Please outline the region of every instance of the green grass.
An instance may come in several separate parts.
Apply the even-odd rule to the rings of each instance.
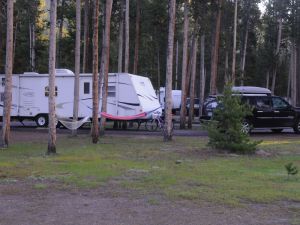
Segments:
[[[211,201],[220,203],[237,204],[244,202],[262,202],[266,203],[283,200],[300,201],[300,182],[299,175],[288,180],[284,165],[292,161],[299,169],[300,165],[300,150],[298,150],[299,143],[298,139],[291,139],[273,142],[269,140],[262,142],[259,148],[272,154],[270,157],[248,156],[235,156],[216,153],[206,147],[207,139],[194,137],[176,137],[176,140],[170,143],[164,143],[161,137],[104,137],[97,146],[90,143],[90,138],[80,136],[80,138],[66,138],[59,141],[57,147],[59,155],[53,156],[45,156],[46,143],[24,143],[12,145],[9,149],[0,151],[0,182],[12,180],[24,180],[29,179],[35,181],[34,189],[45,189],[49,186],[43,181],[56,181],[72,187],[85,188],[93,188],[106,184],[109,180],[114,179],[118,181],[118,185],[144,193],[153,193],[162,194],[172,199],[184,199],[196,201]]]

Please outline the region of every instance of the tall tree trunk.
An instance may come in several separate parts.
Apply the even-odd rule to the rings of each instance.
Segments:
[[[202,35],[201,38],[201,54],[200,63],[201,67],[200,80],[200,85],[199,102],[199,119],[201,115],[202,117],[202,106],[204,101],[205,89],[205,55],[205,35]]]
[[[233,44],[233,49],[232,66],[232,72],[231,81],[233,85],[235,85],[236,75],[236,38],[237,34],[236,36],[237,30],[237,12],[238,0],[235,0],[235,5],[234,22],[234,27]]]
[[[160,73],[160,52],[159,45],[157,45],[157,93],[159,93],[161,84],[160,83],[161,78]]]
[[[175,16],[176,0],[169,0],[169,18],[168,39],[167,59],[166,78],[166,93],[165,116],[165,121],[166,131],[164,134],[164,141],[171,141],[172,139],[172,83],[173,61],[173,54],[174,42],[175,20]]]
[[[226,49],[225,58],[225,77],[224,75],[225,84],[229,84],[227,83],[230,81],[229,72],[229,54],[227,50]]]
[[[85,0],[84,9],[84,39],[83,44],[84,42],[83,53],[83,63],[82,72],[85,73],[86,73],[87,65],[87,54],[89,46],[89,0]]]
[[[5,79],[4,102],[3,116],[2,135],[2,147],[3,147],[7,148],[9,144],[10,138],[10,119],[12,100],[12,65],[13,43],[13,7],[14,1],[12,0],[7,0],[7,23],[6,44],[6,60],[5,71],[6,75]]]
[[[2,63],[2,54],[3,50],[2,52],[3,44],[3,33],[2,28],[3,30],[2,21],[2,15],[3,17],[2,10],[2,1],[0,1],[0,72],[1,74],[2,65],[3,61]]]
[[[182,78],[181,89],[182,93],[181,98],[180,120],[180,129],[185,129],[186,117],[186,84],[187,66],[187,62],[188,38],[189,20],[188,16],[189,12],[189,5],[188,0],[185,0],[184,15],[184,27],[183,48],[182,67]]]
[[[210,90],[210,94],[213,95],[217,94],[217,89],[216,85],[217,81],[218,63],[219,51],[220,33],[221,23],[221,19],[223,3],[223,0],[219,0],[218,8],[218,13],[216,23],[216,29],[215,33],[213,49],[212,54],[211,67],[211,71]]]
[[[296,89],[296,93],[295,106],[299,107],[300,105],[300,73],[300,41],[299,39],[296,43],[295,48],[296,49],[295,56],[295,74],[296,77],[295,82],[297,88]],[[299,14],[299,18],[300,20],[300,16]]]
[[[135,38],[135,44],[134,61],[134,66],[133,73],[136,74],[137,74],[138,70],[139,51],[140,33],[140,20],[141,16],[140,9],[140,0],[137,0],[136,5],[136,21]]]
[[[49,103],[49,128],[48,145],[47,154],[55,154],[56,152],[56,121],[55,100],[55,71],[56,49],[56,30],[57,8],[57,0],[51,0],[50,11],[50,35],[49,40],[50,38],[49,51],[49,95],[48,99]]]
[[[178,70],[179,54],[179,43],[177,39],[176,44],[176,57],[175,72],[175,90],[179,89],[178,88]]]
[[[193,43],[194,42],[192,51],[193,53],[191,61],[192,61],[191,81],[190,84],[190,104],[188,122],[188,128],[192,128],[192,122],[194,118],[194,107],[195,89],[196,69],[197,61],[197,50],[198,46],[197,45],[198,39],[195,34]]]
[[[79,102],[79,86],[80,66],[80,45],[81,39],[80,41],[81,29],[81,0],[76,0],[76,31],[75,50],[75,71],[74,90],[74,95],[73,114],[73,120],[76,121],[78,120]],[[77,130],[75,129],[71,131],[73,136],[77,135]]]
[[[62,54],[61,55],[62,39],[63,30],[64,20],[64,12],[65,4],[65,0],[61,0],[61,8],[59,20],[60,21],[59,25],[58,34],[57,52],[56,67],[59,68],[61,64]]]
[[[270,76],[270,71],[268,70],[266,74],[266,87],[268,90],[269,86]]]
[[[112,6],[113,0],[106,0],[106,5],[105,10],[106,8],[105,17],[105,33],[102,51],[101,62],[100,75],[101,73],[104,79],[103,80],[102,101],[101,112],[107,112],[107,107],[108,87],[108,75],[109,65],[110,45],[110,30],[111,16]],[[104,135],[105,125],[106,121],[105,117],[101,117],[100,131],[100,135]],[[99,84],[100,89],[101,88],[101,84]]]
[[[246,23],[246,28],[243,48],[241,60],[240,66],[241,72],[241,86],[243,86],[244,85],[245,67],[247,51],[248,38],[249,30],[249,18]]]
[[[118,71],[120,74],[123,70],[123,46],[124,38],[123,40],[124,34],[124,13],[125,5],[125,0],[121,0],[120,18],[119,25],[119,35],[118,52]]]
[[[272,81],[272,85],[271,90],[273,94],[274,94],[276,82],[277,71],[279,64],[279,55],[280,47],[282,32],[282,19],[280,18],[278,22],[278,30],[277,43],[275,55],[276,58],[275,67],[273,71]]]
[[[93,19],[94,23],[93,36],[93,89],[92,93],[93,99],[93,115],[92,136],[92,142],[96,144],[97,142],[98,144],[99,134],[99,123],[98,119],[99,113],[99,103],[98,82],[99,78],[98,71],[98,37],[99,17],[99,0],[95,0],[94,3],[94,12]]]
[[[125,0],[126,2],[125,20],[125,67],[124,72],[127,73],[128,73],[129,69],[129,0]]]

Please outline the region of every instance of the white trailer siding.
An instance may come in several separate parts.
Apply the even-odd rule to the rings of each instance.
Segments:
[[[151,117],[151,113],[156,112],[161,113],[161,108],[149,78],[123,73],[109,74],[108,85],[108,92],[107,113],[116,116],[130,116],[139,114],[143,112],[149,113],[145,119]],[[15,117],[19,119],[28,118],[36,119],[41,115],[48,115],[48,96],[49,92],[48,85],[49,74],[27,73],[22,74],[13,76],[13,93],[12,112],[11,116]],[[71,118],[73,115],[74,81],[75,76],[72,71],[61,69],[56,71],[56,112],[59,117],[67,117]],[[92,117],[92,74],[80,74],[79,91],[79,119],[87,116]],[[0,86],[1,99],[0,106],[3,105],[3,101],[4,85]],[[0,107],[0,115],[2,117],[3,107]],[[101,111],[102,97],[99,103]],[[6,75],[0,75],[2,81],[5,76]]]

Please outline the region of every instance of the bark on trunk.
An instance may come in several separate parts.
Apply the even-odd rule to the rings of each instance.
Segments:
[[[79,102],[79,85],[80,65],[80,44],[81,24],[81,0],[76,0],[76,27],[75,54],[75,72],[74,89],[74,93],[73,116],[73,120],[76,121],[78,120]],[[77,135],[77,130],[76,129],[71,131],[73,136]]]
[[[2,15],[3,17],[2,12],[2,2],[0,2],[0,74],[2,71],[2,62],[3,64],[2,60],[2,56],[3,40],[3,33],[2,28],[3,30],[2,21]]]
[[[248,19],[246,24],[246,28],[245,35],[244,44],[242,53],[241,64],[241,86],[245,85],[244,84],[245,71],[245,67],[247,51],[248,38],[249,30],[249,19]]]
[[[7,148],[9,144],[10,138],[10,116],[11,112],[12,96],[12,65],[13,43],[13,7],[14,5],[13,0],[8,0],[7,3],[7,23],[6,44],[6,60],[5,71],[6,75],[5,79],[4,102],[3,116],[2,135],[2,147],[3,147]]]
[[[275,55],[276,59],[275,67],[273,72],[272,81],[272,85],[271,90],[273,94],[274,94],[276,82],[277,71],[279,64],[279,55],[280,47],[282,32],[282,19],[279,19],[278,24],[279,22],[278,29],[277,43]]]
[[[124,20],[125,4],[125,0],[121,0],[121,12],[119,26],[119,35],[118,58],[118,71],[120,74],[123,70],[123,44],[124,38],[123,40],[124,34]]]
[[[192,61],[191,81],[190,84],[190,104],[188,122],[188,128],[192,128],[192,122],[194,118],[194,107],[195,89],[195,83],[196,73],[197,55],[197,50],[198,46],[197,45],[198,39],[195,35],[194,37],[194,42],[192,51],[193,53],[191,61]]]
[[[125,20],[125,65],[124,72],[127,73],[128,73],[129,69],[129,0],[125,0],[126,2]]]
[[[185,0],[184,17],[184,27],[183,48],[182,67],[182,79],[181,88],[182,92],[181,99],[180,120],[180,129],[185,129],[186,117],[186,82],[187,66],[187,62],[188,38],[189,20],[188,16],[189,12],[189,4],[187,0]]]
[[[169,18],[168,39],[167,59],[166,78],[166,93],[165,116],[165,120],[166,132],[164,132],[164,141],[171,141],[172,139],[172,83],[173,61],[173,49],[174,41],[175,19],[175,12],[176,0],[169,0]]]
[[[98,81],[99,80],[98,69],[98,35],[99,15],[99,0],[95,0],[94,3],[94,12],[93,19],[94,23],[93,36],[93,95],[93,115],[92,136],[92,143],[96,144],[97,142],[98,144],[99,134],[99,121],[98,123],[99,110]]]
[[[61,10],[59,20],[60,21],[59,25],[58,34],[57,53],[56,67],[59,68],[60,66],[62,57],[61,52],[62,42],[62,38],[64,18],[64,12],[65,4],[65,0],[62,0],[61,5]]]
[[[141,18],[140,9],[140,0],[137,0],[136,5],[136,21],[135,38],[135,45],[134,60],[134,64],[133,73],[136,74],[138,73],[138,67],[139,55],[139,51],[140,33],[140,16]]]
[[[84,39],[83,44],[84,42],[83,53],[83,61],[82,72],[85,73],[86,73],[87,69],[87,51],[89,47],[89,19],[88,21],[89,15],[89,0],[85,0],[84,11]]]
[[[236,41],[237,25],[237,6],[238,0],[235,0],[235,5],[234,22],[234,27],[233,44],[233,49],[232,66],[232,72],[231,81],[233,85],[235,85],[236,73]]]
[[[56,119],[55,98],[55,71],[56,49],[56,30],[57,8],[57,0],[51,0],[50,13],[50,38],[49,36],[50,41],[49,48],[49,98],[48,96],[49,104],[49,130],[48,145],[47,154],[55,154],[56,152]]]
[[[176,46],[176,58],[175,73],[175,90],[179,89],[178,88],[178,70],[179,54],[179,43],[177,39]]]
[[[202,107],[204,99],[205,89],[205,55],[205,35],[202,35],[201,38],[201,57],[200,62],[201,68],[200,81],[200,85],[199,102],[199,119],[201,115],[202,117]]]
[[[102,97],[102,101],[101,112],[107,112],[107,107],[108,87],[108,75],[109,65],[110,45],[110,28],[111,16],[112,6],[113,0],[106,0],[106,5],[105,10],[106,8],[105,17],[105,32],[104,39],[102,51],[101,63],[100,74],[102,74],[104,83],[103,81]],[[105,126],[106,120],[107,119],[103,117],[101,118],[100,131],[100,135],[104,135]],[[99,84],[99,88],[101,88],[101,84]]]
[[[215,33],[213,49],[212,53],[211,70],[210,92],[211,95],[213,95],[217,94],[217,86],[216,88],[217,78],[218,66],[219,48],[220,37],[221,19],[223,3],[223,0],[219,0],[219,6],[216,24],[216,29]]]

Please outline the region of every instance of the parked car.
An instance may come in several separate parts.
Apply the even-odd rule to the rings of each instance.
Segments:
[[[251,93],[238,93],[239,96],[241,96],[241,102],[248,104],[253,108],[252,115],[248,116],[244,119],[242,128],[244,132],[249,133],[252,129],[257,128],[267,128],[272,130],[272,132],[279,133],[285,128],[293,128],[295,133],[300,133],[300,108],[294,107],[281,97],[277,96],[272,96],[270,91],[266,91],[266,93],[255,92],[255,90],[262,90],[259,88],[255,89],[251,89]],[[210,120],[213,116],[214,109],[220,105],[216,96],[210,96],[206,100],[203,105],[202,115],[201,120]]]
[[[194,114],[195,116],[199,116],[200,103],[199,98],[194,98]],[[187,98],[186,105],[186,109],[187,115],[189,115],[190,103],[190,98]]]

